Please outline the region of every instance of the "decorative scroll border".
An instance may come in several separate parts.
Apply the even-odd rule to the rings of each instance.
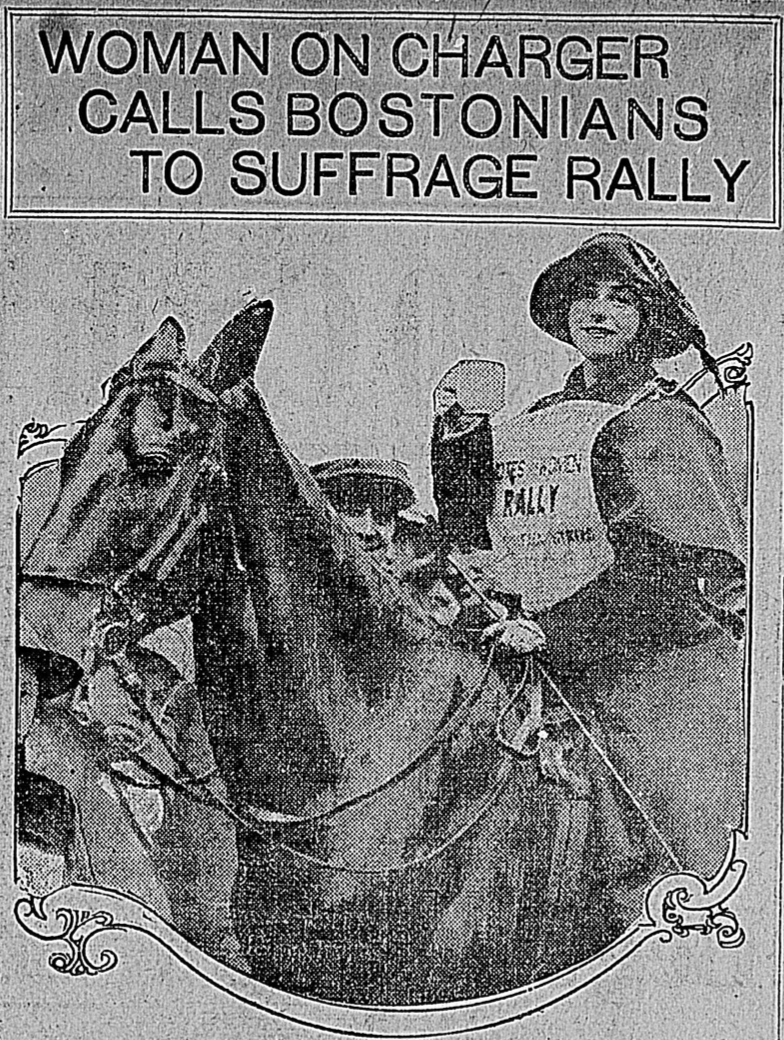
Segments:
[[[528,1017],[564,999],[602,977],[652,938],[668,944],[694,935],[713,936],[721,949],[735,950],[745,942],[745,935],[728,903],[744,879],[747,864],[738,854],[742,836],[736,831],[720,874],[709,883],[692,874],[675,874],[662,878],[648,893],[645,915],[604,952],[551,978],[520,989],[482,1000],[413,1008],[349,1006],[300,998],[268,987],[217,962],[201,952],[134,898],[92,887],[72,886],[43,897],[26,893],[16,903],[15,916],[23,931],[41,942],[63,944],[47,960],[56,972],[73,976],[96,975],[112,970],[121,962],[117,953],[106,946],[110,935],[140,933],[158,942],[185,966],[211,985],[243,1002],[285,1020],[338,1034],[380,1038],[422,1037],[466,1033]],[[471,1024],[466,1026],[465,1009],[471,1007]],[[372,1028],[367,1024],[370,1011],[373,1015]],[[330,1023],[323,1021],[328,1007]]]
[[[116,923],[112,914],[106,911],[64,906],[56,907],[50,916],[48,904],[52,896],[41,897],[29,894],[16,902],[14,911],[17,921],[25,932],[44,942],[65,942],[66,950],[58,950],[50,954],[47,962],[56,972],[73,976],[94,975],[110,971],[118,964],[118,956],[113,950],[101,949],[97,960],[93,958],[92,950],[88,945],[93,938],[105,931],[125,931],[125,926]]]
[[[649,919],[655,926],[662,942],[670,942],[676,937],[682,939],[695,935],[714,936],[719,947],[723,949],[736,949],[744,944],[746,935],[735,914],[726,904],[738,889],[746,873],[747,863],[736,857],[738,833],[734,831],[732,845],[721,871],[710,885],[694,874],[676,874],[668,876],[651,889],[646,900],[646,909]]]
[[[622,936],[593,958],[531,985],[482,999],[418,1007],[372,1007],[340,1004],[298,997],[264,985],[205,955],[133,896],[92,886],[73,885],[45,895],[34,894],[17,863],[17,887],[23,892],[13,908],[16,920],[25,933],[44,943],[65,944],[49,954],[48,963],[55,972],[76,977],[104,974],[121,964],[118,954],[106,945],[109,935],[139,933],[153,939],[202,980],[243,1003],[284,1020],[334,1034],[385,1039],[471,1033],[525,1018],[561,1001],[600,979],[654,937],[664,944],[697,936],[712,936],[721,950],[734,951],[743,945],[747,936],[728,902],[741,886],[748,865],[738,854],[747,837],[745,830],[731,832],[729,849],[719,874],[709,881],[690,873],[668,874],[653,885],[646,898],[645,914]],[[748,369],[753,359],[753,345],[745,343],[716,359],[725,391],[742,393],[746,415],[749,585],[747,596],[748,632],[752,627],[755,444],[753,403],[748,397]],[[26,473],[53,462],[53,457],[30,464],[21,457],[37,444],[48,454],[69,436],[51,436],[65,428],[31,420],[21,431],[18,447],[20,492]],[[750,791],[751,639],[746,635],[744,680],[747,769],[745,789],[745,811],[747,820]],[[466,1025],[465,1010],[471,1008],[471,1025]]]

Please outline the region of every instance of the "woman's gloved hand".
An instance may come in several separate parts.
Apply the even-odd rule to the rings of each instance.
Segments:
[[[508,620],[502,620],[488,626],[483,632],[482,641],[505,649],[515,654],[527,654],[546,647],[546,638],[544,632],[533,620],[522,618]]]

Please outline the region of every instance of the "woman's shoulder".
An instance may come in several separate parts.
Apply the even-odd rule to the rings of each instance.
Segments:
[[[530,414],[563,402],[565,399],[565,395],[563,391],[558,391],[545,396],[535,401],[527,410]]]
[[[663,392],[654,393],[634,403],[609,421],[605,432],[607,438],[615,447],[629,451],[662,449],[669,453],[681,454],[696,451],[721,450],[721,445],[706,415],[687,393],[677,390],[673,393]]]
[[[611,419],[595,443],[592,464],[595,486],[603,517],[610,523],[622,523],[677,545],[722,552],[743,561],[745,534],[736,490],[727,465],[722,445],[701,409],[683,393],[647,398]]]

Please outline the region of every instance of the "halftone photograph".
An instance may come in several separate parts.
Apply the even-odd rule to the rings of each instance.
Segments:
[[[7,461],[5,546],[7,863],[3,902],[11,972],[0,1008],[19,1037],[376,1036],[618,1037],[780,1037],[781,663],[781,12],[718,1],[716,11],[532,9],[230,11],[5,9],[4,337]]]

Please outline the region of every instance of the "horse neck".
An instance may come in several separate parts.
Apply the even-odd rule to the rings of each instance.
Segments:
[[[432,647],[434,626],[402,588],[376,569],[328,504],[311,475],[281,442],[260,400],[252,415],[231,426],[224,446],[230,505],[239,565],[209,617],[201,617],[196,638],[201,647],[220,645],[223,663],[233,654],[232,678],[244,706],[225,706],[224,724],[234,731],[224,742],[228,749],[233,741],[267,745],[270,762],[255,773],[282,776],[287,787],[278,800],[291,799],[298,781],[303,798],[335,783],[342,763],[373,742],[371,718],[389,719],[413,693],[413,685],[402,694],[400,677],[416,654]],[[204,675],[215,665],[202,657]]]
[[[46,578],[27,578],[23,575],[18,588],[19,628],[19,644],[49,650],[70,658],[83,667],[87,664],[92,650],[95,619],[100,609],[104,593],[100,587]]]
[[[272,635],[287,640],[299,633],[304,640],[310,637],[314,623],[349,646],[353,641],[366,647],[420,641],[432,634],[433,626],[426,614],[394,579],[378,570],[327,501],[310,472],[293,455],[278,436],[260,398],[252,420],[235,425],[227,438],[226,461],[239,557],[249,573],[254,591],[254,604]]]

